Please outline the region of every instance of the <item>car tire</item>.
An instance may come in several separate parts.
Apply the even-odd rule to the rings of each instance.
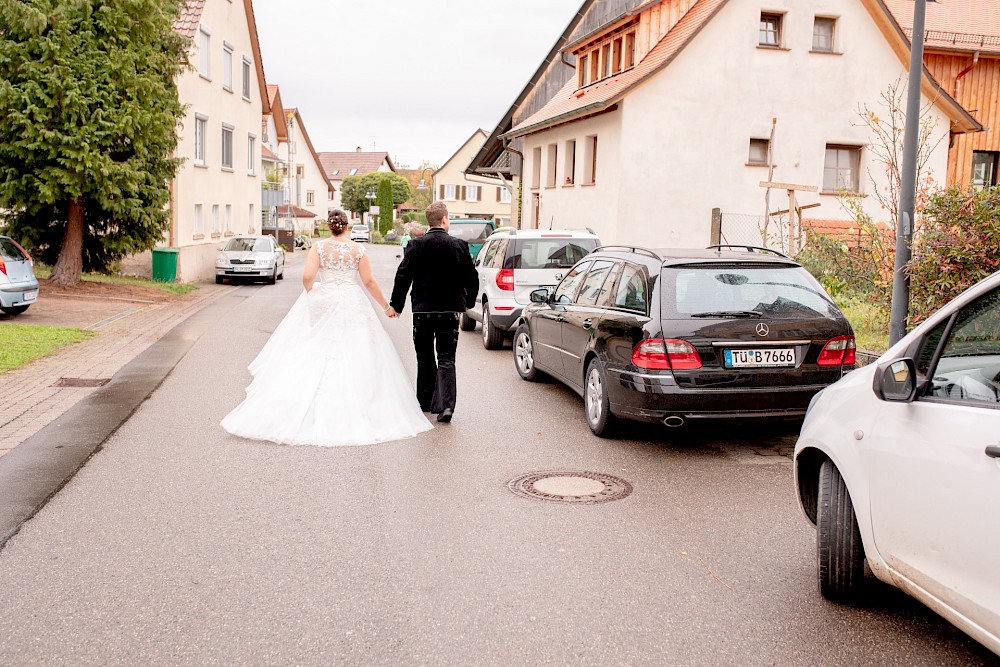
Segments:
[[[272,285],[276,284],[277,276],[277,266],[275,266],[271,276],[267,278],[267,284]]]
[[[484,348],[488,350],[494,350],[502,347],[504,336],[504,332],[493,325],[490,319],[488,302],[484,302],[482,312],[482,338]]]
[[[460,329],[463,331],[474,331],[476,326],[476,320],[469,316],[467,312],[463,312],[460,317]]]
[[[215,279],[215,283],[220,285],[224,283],[224,278],[221,276],[216,276]]]
[[[840,602],[856,601],[863,593],[865,584],[865,555],[859,527],[848,490],[838,469],[831,460],[826,460],[820,468],[817,507],[817,565],[819,589],[822,595],[829,600]]]
[[[283,280],[284,278],[284,265],[282,265],[282,269],[280,273],[278,274],[277,279],[279,280]]]
[[[616,425],[616,419],[611,413],[605,371],[603,365],[598,359],[594,357],[587,366],[584,387],[584,399],[585,415],[588,425],[594,434],[600,437],[609,437],[613,432]]]
[[[6,307],[0,306],[0,311],[6,314],[11,315],[18,315],[24,312],[29,308],[30,304],[28,305],[12,306]]]
[[[517,329],[514,338],[513,351],[515,367],[520,377],[524,380],[533,382],[542,379],[543,373],[536,368],[534,361],[533,345],[527,324],[521,324]]]

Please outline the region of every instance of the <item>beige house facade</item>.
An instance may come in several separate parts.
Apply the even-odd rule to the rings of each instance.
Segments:
[[[358,147],[354,151],[346,152],[318,152],[318,158],[324,173],[331,186],[333,193],[328,206],[329,210],[338,209],[344,209],[353,221],[361,221],[358,215],[344,208],[340,195],[342,182],[349,176],[359,176],[374,172],[395,172],[396,168],[387,152],[379,151],[367,152]]]
[[[269,110],[251,0],[187,0],[175,25],[175,30],[191,39],[189,57],[192,68],[181,75],[177,83],[179,96],[187,111],[180,127],[176,156],[184,161],[172,185],[172,219],[167,245],[177,249],[177,278],[186,282],[210,279],[213,275],[217,249],[231,236],[259,228],[261,200],[261,152],[262,114]]]
[[[511,225],[511,190],[495,181],[474,175],[466,174],[466,170],[472,160],[483,146],[488,136],[485,130],[477,129],[462,145],[440,168],[433,173],[433,184],[434,198],[447,204],[450,218],[476,218],[492,220],[499,226]]]

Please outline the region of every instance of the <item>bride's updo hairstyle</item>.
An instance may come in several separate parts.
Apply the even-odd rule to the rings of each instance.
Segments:
[[[328,215],[328,226],[332,234],[339,235],[345,231],[349,223],[347,215],[343,210],[335,209]]]

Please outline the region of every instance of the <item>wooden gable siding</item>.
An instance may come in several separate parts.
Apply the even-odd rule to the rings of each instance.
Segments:
[[[640,62],[682,18],[698,0],[666,0],[642,12],[636,38],[636,54],[635,61]]]
[[[972,64],[973,58],[971,54],[928,52],[923,60],[933,76],[945,89],[987,129],[982,132],[955,135],[949,150],[946,184],[964,187],[970,183],[973,151],[1000,151],[1000,58],[981,55],[976,66],[958,81],[957,76]]]

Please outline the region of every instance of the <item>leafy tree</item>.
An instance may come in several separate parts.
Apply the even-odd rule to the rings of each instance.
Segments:
[[[0,149],[0,209],[5,209],[9,232],[25,240],[45,262],[54,262],[52,281],[65,286],[79,283],[81,269],[104,269],[127,254],[152,248],[169,226],[169,180],[175,176],[179,161],[170,157],[177,144],[177,126],[184,110],[178,99],[175,81],[184,66],[187,40],[171,29],[178,10],[178,0],[0,0]]]
[[[392,185],[389,179],[382,179],[378,186],[376,203],[379,207],[378,229],[380,233],[384,235],[393,228],[394,216],[393,191]]]
[[[341,200],[345,208],[355,213],[362,214],[368,211],[370,201],[365,197],[369,190],[377,192],[380,184],[384,179],[388,179],[392,188],[392,207],[402,204],[411,196],[412,190],[410,184],[402,177],[392,172],[373,172],[360,176],[350,176],[344,179],[341,185]]]

